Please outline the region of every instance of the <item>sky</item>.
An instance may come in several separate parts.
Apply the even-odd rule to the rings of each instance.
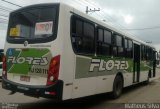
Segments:
[[[160,48],[160,0],[6,0],[22,6],[25,6],[33,4],[46,3],[63,2],[74,7],[75,8],[85,13],[86,7],[87,6],[92,9],[96,8],[96,9],[100,8],[100,11],[95,12],[93,13],[89,13],[89,15],[94,17],[98,19],[98,20],[102,20],[106,23],[116,28],[133,35],[134,36],[146,42],[152,42],[159,50]],[[4,7],[10,7],[5,9],[9,10],[7,11],[9,12],[0,9],[0,16],[0,21],[7,22],[6,20],[9,18],[5,17],[2,17],[5,15],[6,17],[9,13],[11,11],[20,8],[7,3],[6,3],[1,0],[0,1],[0,8],[3,6]],[[0,48],[4,47],[5,38],[6,36],[7,24],[1,24],[0,22],[0,34],[1,32],[0,39]]]

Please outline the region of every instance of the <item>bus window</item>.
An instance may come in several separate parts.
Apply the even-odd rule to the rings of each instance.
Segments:
[[[125,39],[125,57],[128,58],[132,58],[133,56],[133,42],[131,40],[127,39]]]
[[[82,54],[94,54],[95,49],[95,45],[94,47],[95,44],[94,41],[95,43],[94,27],[95,29],[94,24],[90,23],[87,21],[74,16],[72,18],[72,42],[73,48],[75,52],[75,53]]]
[[[105,30],[104,33],[104,42],[110,44],[111,44],[111,37],[112,33],[108,31]]]
[[[123,57],[124,55],[123,41],[123,37],[118,35],[113,36],[115,37],[115,47],[113,47],[113,55],[119,57]]]
[[[103,41],[104,37],[102,36],[104,36],[103,31],[103,29],[98,29],[97,43],[97,54],[100,55],[104,55],[105,53],[104,52],[105,48],[103,46]]]
[[[111,56],[111,34],[113,34],[109,31],[102,29],[98,29],[98,33],[97,48],[97,53],[98,55]]]
[[[116,56],[114,57],[118,56],[117,47],[113,47],[113,56]]]
[[[133,42],[130,40],[128,40],[128,44],[127,55],[128,58],[133,58]]]
[[[90,39],[94,40],[94,25],[84,22],[84,36],[91,38]]]
[[[122,36],[116,35],[116,44],[118,47],[122,47]]]
[[[130,40],[128,40],[128,48],[131,49],[133,48],[133,42]]]
[[[98,29],[98,40],[99,42],[103,42],[103,30],[102,29]]]
[[[83,30],[82,29],[82,25],[83,27],[82,22],[83,21],[77,20],[76,23],[76,29],[75,27],[76,31],[76,34],[82,35]]]
[[[57,22],[58,16],[58,10],[57,6],[53,6],[47,7],[43,6],[45,7],[37,8],[36,7],[32,8],[23,10],[11,13],[11,18],[9,22],[8,36],[7,38],[8,42],[13,43],[25,43],[23,42],[27,40],[30,43],[37,43],[51,41],[55,39],[56,37],[58,21]]]
[[[128,47],[128,40],[126,38],[124,41],[125,49],[129,48]]]
[[[94,40],[94,25],[93,25],[89,23],[84,22],[84,26],[83,29],[84,33],[83,40],[82,45],[83,43],[82,47],[83,45],[83,52],[89,54],[93,54],[94,52],[94,43],[95,45]]]

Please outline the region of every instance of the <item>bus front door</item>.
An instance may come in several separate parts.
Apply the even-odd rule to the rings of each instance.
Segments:
[[[135,83],[139,82],[140,78],[140,45],[136,44],[134,44],[134,61],[133,74],[133,83]]]

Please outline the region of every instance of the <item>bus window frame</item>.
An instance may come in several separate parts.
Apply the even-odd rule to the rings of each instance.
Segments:
[[[127,37],[124,38],[124,51],[125,51],[125,56],[126,58],[130,58],[133,59],[133,53],[135,52],[133,51],[133,40]],[[125,45],[126,43],[125,43],[125,40],[127,40],[127,48],[126,45]],[[129,42],[131,42],[132,47],[130,47]],[[129,56],[128,54],[130,54]],[[130,53],[129,53],[130,52]]]
[[[113,49],[113,56],[116,57],[125,57],[125,53],[124,40],[124,36],[116,32],[114,32],[112,37]],[[117,45],[117,36],[118,36],[122,38],[121,42],[121,46]],[[121,53],[120,54],[119,49],[123,49],[123,52]],[[116,53],[114,53],[114,49],[116,49]]]
[[[28,6],[24,8],[22,8],[18,10],[14,11],[11,13],[10,13],[9,17],[9,21],[7,31],[7,35],[6,40],[8,43],[17,44],[22,44],[26,41],[28,41],[29,44],[31,44],[44,43],[51,42],[57,38],[58,32],[59,22],[60,8],[60,4],[58,3],[54,4],[39,4],[32,6]],[[23,39],[15,39],[17,40],[10,38],[9,39],[9,34],[11,25],[10,21],[11,23],[11,18],[12,14],[14,14],[28,10],[33,9],[40,9],[43,8],[55,8],[56,10],[55,24],[54,29],[55,29],[54,32],[56,32],[49,37],[45,38],[41,38],[29,39],[30,38],[26,39],[21,38]]]
[[[112,42],[112,31],[109,29],[99,25],[96,27],[97,36],[96,34],[96,54],[102,56],[100,55],[105,56],[112,56],[112,45],[113,47]],[[102,54],[98,53],[98,47],[99,47],[98,43],[101,43],[101,48],[103,44],[104,46],[109,48],[109,53],[105,55],[106,54]],[[111,43],[109,43],[105,42],[104,36],[105,38],[104,34],[105,36],[104,32],[106,31],[111,33]],[[103,41],[100,41],[98,35],[99,37],[99,30],[102,30],[103,34]],[[102,47],[101,49],[103,49]]]
[[[74,53],[78,55],[87,55],[85,56],[95,55],[96,49],[95,51],[96,47],[95,43],[96,37],[96,31],[95,33],[96,29],[95,23],[85,18],[84,18],[81,16],[74,14],[72,16],[71,14],[70,23],[70,32],[71,42],[72,48]],[[77,36],[81,38],[82,37],[84,37],[84,28],[83,27],[84,27],[84,23],[87,23],[93,25],[94,29],[94,33],[93,46],[93,53],[86,53],[84,52],[80,53],[82,52],[77,52],[77,51],[73,44],[73,34],[75,38],[76,35]],[[82,30],[83,33],[80,35],[82,36],[80,36],[75,33],[73,33],[73,29],[72,31],[73,25],[72,24],[75,19],[77,19],[81,21],[82,21]],[[75,25],[76,27],[76,24]]]

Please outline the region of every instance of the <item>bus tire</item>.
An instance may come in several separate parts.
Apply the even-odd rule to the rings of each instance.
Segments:
[[[114,81],[113,86],[113,90],[111,94],[111,97],[114,99],[119,98],[121,96],[123,88],[123,80],[122,76],[118,75],[117,75]]]

